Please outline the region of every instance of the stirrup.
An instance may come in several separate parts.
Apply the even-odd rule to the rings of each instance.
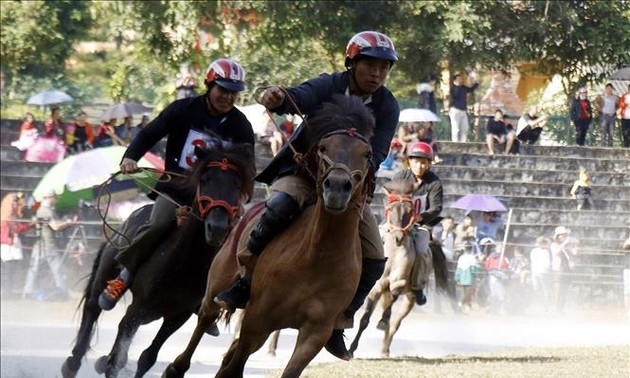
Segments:
[[[99,297],[99,305],[103,310],[107,311],[112,309],[123,295],[127,291],[128,287],[126,283],[121,277],[117,277],[116,279],[108,281],[107,282],[108,285]]]
[[[240,276],[233,285],[228,289],[216,295],[214,299],[214,302],[224,309],[228,310],[229,312],[233,312],[237,309],[244,309],[250,297],[250,285],[248,280]]]

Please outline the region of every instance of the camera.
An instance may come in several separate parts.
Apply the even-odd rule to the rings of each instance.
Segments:
[[[95,204],[89,201],[87,201],[82,199],[80,200],[79,201],[79,207],[82,208],[94,208],[95,206]]]

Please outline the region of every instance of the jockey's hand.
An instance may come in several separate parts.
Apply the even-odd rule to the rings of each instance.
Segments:
[[[129,174],[138,172],[140,170],[138,166],[136,161],[133,160],[128,158],[124,158],[121,163],[120,166],[120,170],[122,173]]]
[[[277,86],[272,86],[265,91],[261,100],[261,104],[268,109],[274,109],[280,106],[283,102],[285,97],[285,93]]]

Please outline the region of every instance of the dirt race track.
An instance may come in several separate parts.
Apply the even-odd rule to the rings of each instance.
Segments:
[[[513,316],[488,315],[479,310],[467,315],[458,315],[448,311],[437,313],[430,307],[416,309],[403,323],[392,345],[391,360],[380,360],[381,333],[372,324],[365,332],[354,361],[347,363],[338,363],[325,351],[319,354],[303,376],[312,378],[353,377],[391,377],[400,378],[429,376],[522,377],[555,376],[588,377],[630,377],[630,324],[627,312],[619,309],[602,311],[573,311],[561,317],[534,311],[525,315]],[[10,378],[37,378],[60,377],[59,369],[72,347],[79,320],[75,312],[79,298],[75,293],[74,298],[64,303],[27,300],[1,300],[1,356],[0,376]],[[78,374],[79,378],[98,377],[93,368],[94,360],[108,352],[115,337],[117,324],[123,314],[125,302],[121,302],[117,308],[101,317],[97,334]],[[291,354],[296,333],[293,329],[282,332],[277,358],[266,356],[266,346],[251,357],[246,368],[245,378],[278,376],[277,370],[283,367]],[[193,358],[193,363],[187,377],[208,377],[215,372],[232,337],[227,331],[217,338],[205,337]],[[162,348],[156,364],[147,376],[158,378],[166,365],[183,350],[196,321],[194,315]],[[132,377],[140,351],[148,346],[159,326],[159,321],[140,328],[131,347],[128,366],[119,377]],[[350,342],[355,333],[351,329],[347,334]]]

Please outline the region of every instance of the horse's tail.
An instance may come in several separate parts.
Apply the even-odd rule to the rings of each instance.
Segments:
[[[437,288],[444,292],[448,292],[448,271],[447,260],[445,255],[442,249],[442,246],[440,242],[436,240],[432,240],[429,245],[432,253],[433,266],[434,270],[435,277],[436,287]]]
[[[89,278],[82,297],[78,305],[77,310],[81,308],[88,299],[91,293],[97,273],[101,258],[105,249],[107,245],[107,242],[103,242],[99,248],[96,256],[93,262],[91,273],[89,274]]]

